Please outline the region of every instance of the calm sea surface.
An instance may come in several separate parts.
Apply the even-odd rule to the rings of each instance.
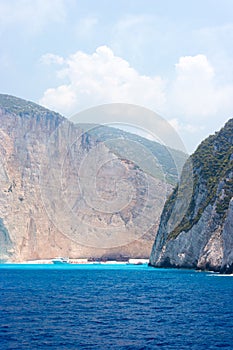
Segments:
[[[144,266],[98,265],[74,266],[36,265],[0,265],[0,349],[21,349],[25,350],[48,349],[66,350],[73,349],[127,349],[131,350],[148,349],[217,349],[222,348],[233,349],[233,277],[192,271],[163,269],[155,269]]]

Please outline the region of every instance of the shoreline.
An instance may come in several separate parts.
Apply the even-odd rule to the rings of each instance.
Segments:
[[[13,265],[11,264],[20,265],[71,265],[144,265],[149,263],[149,259],[130,259],[127,261],[118,261],[114,260],[104,261],[97,261],[99,260],[93,261],[89,261],[87,258],[83,259],[69,259],[69,261],[64,263],[63,262],[59,263],[54,263],[53,258],[51,259],[46,259],[28,260],[16,262],[12,261],[7,261],[1,264],[8,264]]]

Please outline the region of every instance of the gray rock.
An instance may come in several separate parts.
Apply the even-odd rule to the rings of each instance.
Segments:
[[[202,142],[195,153],[191,156],[189,160],[193,165],[193,187],[192,196],[186,209],[182,214],[182,219],[176,220],[179,215],[175,210],[178,202],[187,196],[184,188],[188,188],[188,176],[185,185],[181,183],[179,187],[181,199],[178,198],[177,189],[175,190],[166,203],[162,214],[159,229],[152,250],[150,258],[150,265],[157,267],[195,268],[203,270],[221,271],[227,273],[233,273],[233,174],[232,170],[233,124],[233,118],[219,132]]]

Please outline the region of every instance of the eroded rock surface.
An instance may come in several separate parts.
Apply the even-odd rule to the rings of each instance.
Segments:
[[[188,188],[189,176],[181,186],[176,188],[166,203],[161,218],[160,226],[155,241],[150,258],[150,265],[158,267],[163,267],[196,268],[204,270],[220,271],[229,273],[233,271],[233,201],[232,203],[233,192],[233,118],[218,132],[203,141],[189,160],[193,167],[192,182],[192,195],[184,212],[181,220],[177,220],[177,225],[174,219],[179,216],[174,215],[176,203],[187,197],[186,189]]]
[[[160,214],[167,194],[171,192],[172,186],[162,179],[154,177],[144,171],[134,162],[116,154],[104,143],[56,113],[29,102],[6,95],[0,95],[0,182],[1,186],[0,201],[0,260],[20,261],[24,260],[52,258],[56,256],[83,257],[148,257],[157,231]]]

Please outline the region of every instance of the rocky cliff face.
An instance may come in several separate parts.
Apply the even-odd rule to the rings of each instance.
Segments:
[[[0,260],[20,261],[24,260],[50,258],[55,256],[84,257],[148,257],[158,225],[159,218],[167,193],[171,192],[172,186],[160,176],[157,178],[142,170],[138,164],[114,153],[107,145],[59,115],[30,102],[6,95],[0,95]],[[169,175],[169,169],[166,174],[174,180],[174,172]]]
[[[193,167],[193,172],[191,177],[188,175],[181,185],[176,188],[166,203],[161,218],[160,226],[153,246],[150,258],[150,265],[158,267],[173,267],[196,268],[204,270],[209,270],[225,272],[233,272],[233,203],[232,199],[233,195],[233,118],[219,132],[203,141],[194,154],[190,157],[189,162]],[[176,207],[179,207],[181,202],[187,198],[187,188],[192,188],[192,192],[187,204],[186,210],[183,213],[182,218],[179,217]],[[189,187],[190,178],[193,181]]]

